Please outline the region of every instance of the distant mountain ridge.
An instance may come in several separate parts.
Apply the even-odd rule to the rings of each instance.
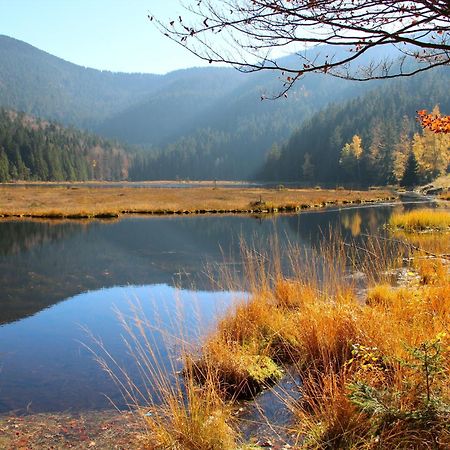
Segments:
[[[207,67],[181,70],[163,75],[111,73],[81,67],[58,58],[16,39],[0,35],[0,106],[85,129],[132,144],[171,151],[183,145],[188,140],[199,149],[208,147],[203,177],[211,174],[211,166],[220,178],[249,178],[259,168],[266,152],[276,142],[284,141],[302,121],[334,99],[343,99],[353,96],[365,86],[318,75],[305,78],[289,94],[289,98],[277,101],[260,101],[261,94],[277,92],[282,83],[277,74],[271,73],[243,74],[230,68]],[[184,172],[179,176],[190,176]],[[211,139],[212,135],[221,137]],[[237,158],[241,161],[230,161]]]
[[[135,74],[124,74],[100,71],[79,66],[58,58],[21,41],[5,36],[0,36],[0,102],[1,106],[13,109],[44,118],[56,120],[68,124],[85,127],[89,125],[89,121],[97,121],[137,101],[145,93],[154,91],[162,81],[159,75]]]
[[[319,74],[311,74],[299,80],[288,93],[288,98],[261,101],[261,95],[277,93],[284,85],[279,74],[271,72],[244,74],[230,68],[207,67],[180,70],[163,75],[114,73],[81,67],[51,55],[28,44],[6,36],[0,36],[0,106],[90,131],[136,147],[129,173],[131,179],[195,178],[200,179],[249,179],[256,175],[272,178],[278,173],[291,179],[297,179],[298,169],[290,166],[292,161],[299,165],[298,158],[282,158],[273,167],[273,175],[268,176],[269,164],[262,169],[268,150],[276,153],[297,129],[303,129],[312,117],[320,117],[325,108],[355,99],[369,90],[374,92],[383,87],[393,85],[394,81],[359,83]],[[388,57],[389,49],[374,49],[375,58]],[[323,167],[332,173],[336,166],[326,161]],[[303,145],[298,137],[290,140],[291,145]],[[318,155],[322,153],[316,143],[310,150]],[[325,136],[330,130],[322,127],[320,133]],[[327,126],[336,126],[330,121]],[[290,167],[282,169],[284,163]]]
[[[68,62],[36,48],[26,43],[0,34],[0,106],[24,112],[35,116],[85,128],[94,128],[103,120],[141,102],[162,89],[170,92],[179,83],[185,83],[192,79],[202,89],[207,88],[203,83],[205,74],[215,81],[216,73],[226,74],[228,85],[232,88],[234,69],[196,68],[175,71],[165,75],[138,73],[118,73],[87,68]],[[220,82],[223,86],[225,92],[228,88],[223,79],[219,79],[214,88],[218,90]]]

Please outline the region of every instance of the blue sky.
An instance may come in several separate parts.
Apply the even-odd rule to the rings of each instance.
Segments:
[[[177,17],[183,9],[179,0],[0,0],[0,33],[22,40],[61,58],[80,65],[104,70],[134,72],[162,73],[182,68],[206,64],[176,44],[158,33],[150,23],[147,17],[149,11],[160,17],[166,18]]]

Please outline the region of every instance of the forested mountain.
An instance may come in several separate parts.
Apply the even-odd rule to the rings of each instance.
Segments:
[[[57,58],[17,40],[2,36],[0,40],[0,106],[22,111],[40,117],[83,128],[133,144],[138,144],[162,156],[155,165],[158,169],[151,172],[137,171],[136,176],[147,178],[172,178],[177,175],[183,177],[210,178],[213,172],[218,178],[249,178],[260,167],[266,152],[274,143],[284,141],[302,121],[334,99],[335,101],[351,97],[367,86],[322,76],[307,77],[290,92],[287,99],[260,101],[261,96],[278,92],[282,83],[275,73],[243,74],[232,69],[212,67],[182,70],[163,75],[125,74],[105,72],[80,67]],[[196,161],[202,161],[203,169],[197,168]],[[188,170],[186,166],[195,167],[195,171]],[[169,166],[176,162],[172,171]]]
[[[116,143],[85,132],[63,127],[55,123],[37,119],[31,116],[9,110],[0,109],[0,182],[12,180],[33,180],[52,181],[75,180],[124,180],[128,178],[128,172],[131,156],[124,151],[123,147]]]
[[[239,77],[237,72],[230,68],[212,68],[179,70],[166,75],[115,73],[82,67],[60,59],[21,41],[0,34],[0,106],[27,113],[43,118],[56,120],[62,123],[90,129],[94,129],[105,119],[121,112],[132,106],[138,105],[155,94],[157,99],[161,91],[178,99],[185,92],[193,91],[199,99],[204,89],[207,94],[215,90],[222,94],[233,88]],[[192,99],[187,98],[188,104],[192,104]]]
[[[92,121],[96,122],[140,100],[142,96],[155,90],[161,83],[163,77],[156,75],[144,74],[126,74],[107,72],[81,67],[58,58],[16,39],[0,35],[0,106],[20,111],[43,118],[57,120],[66,124],[81,126],[89,126]]]
[[[450,111],[450,91],[449,87],[450,71],[447,67],[406,79],[398,79],[382,85],[350,101],[333,104],[314,115],[280,148],[275,148],[268,154],[265,166],[258,174],[258,178],[268,180],[286,180],[310,182],[346,182],[383,184],[401,181],[409,153],[413,150],[420,160],[424,145],[428,147],[428,153],[441,161],[433,163],[422,161],[422,178],[426,179],[436,175],[435,171],[445,171],[449,162],[450,149],[448,136],[435,136],[430,132],[422,132],[416,121],[416,111],[420,109],[432,110],[437,104],[445,114]]]
[[[131,108],[104,122],[99,129],[102,134],[115,137],[122,141],[145,146],[152,145],[153,154],[142,155],[142,167],[136,166],[137,172],[133,174],[140,179],[155,179],[179,177],[184,178],[201,178],[245,179],[253,176],[260,169],[265,155],[274,143],[282,143],[301,123],[330,102],[351,98],[368,88],[367,84],[357,83],[320,75],[305,77],[289,93],[288,97],[275,100],[266,99],[261,102],[261,96],[277,93],[283,84],[275,73],[240,74],[242,81],[226,94],[219,95],[212,84],[205,85],[200,96],[194,90],[163,91],[137,106]],[[154,167],[153,172],[146,169],[150,165]]]
[[[358,83],[318,74],[311,74],[299,80],[284,99],[260,101],[262,97],[279,92],[282,86],[280,76],[273,72],[244,74],[229,68],[208,67],[182,70],[163,75],[110,73],[81,67],[62,60],[15,39],[0,35],[0,107],[23,111],[24,115],[3,111],[1,117],[3,134],[0,155],[3,173],[0,179],[123,179],[140,180],[184,178],[199,179],[245,179],[252,178],[301,181],[362,181],[375,184],[398,181],[413,143],[413,134],[418,130],[414,111],[439,105],[446,114],[449,110],[449,70],[434,71],[411,79]],[[107,139],[65,128],[48,120],[102,134]],[[389,49],[382,48],[383,55],[371,54],[374,59],[388,57]],[[420,142],[415,139],[416,157],[421,158]],[[134,145],[134,150],[123,151],[126,145]],[[422,162],[422,176],[426,178],[424,168],[428,163]],[[30,114],[43,120],[30,119]],[[93,148],[102,148],[97,155]],[[122,144],[107,140],[118,139]]]

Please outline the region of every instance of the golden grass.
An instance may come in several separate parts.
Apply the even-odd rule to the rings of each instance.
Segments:
[[[225,403],[214,386],[206,387],[213,380],[207,380],[201,389],[195,384],[193,376],[187,376],[184,391],[170,394],[166,396],[166,401],[146,413],[144,417],[148,431],[148,439],[141,444],[143,449],[170,449],[179,450],[200,449],[220,450],[237,448],[237,433],[231,425],[232,421],[232,407]]]
[[[442,359],[439,369],[441,376],[433,379],[432,395],[449,406],[450,390],[445,380],[450,374],[449,358],[448,320],[450,312],[450,282],[447,264],[443,260],[419,257],[412,259],[411,271],[417,271],[420,280],[419,284],[396,287],[387,284],[375,285],[367,292],[366,304],[362,305],[350,284],[332,276],[328,277],[335,285],[325,290],[312,279],[308,282],[301,274],[298,280],[276,279],[271,286],[266,285],[254,290],[250,301],[237,307],[220,323],[217,331],[205,344],[205,356],[214,366],[233,359],[237,349],[271,357],[281,368],[283,363],[293,364],[300,373],[303,381],[302,400],[294,406],[298,420],[297,424],[298,440],[307,448],[377,448],[381,437],[386,448],[396,448],[404,442],[415,448],[434,448],[436,438],[443,443],[450,443],[450,431],[445,424],[448,418],[432,413],[427,424],[409,418],[433,407],[424,401],[425,390],[422,366],[411,356],[411,349],[419,349],[425,344],[439,342]],[[351,400],[352,386],[355,382],[381,393],[396,417],[389,424],[389,411],[380,412],[380,416],[367,413],[362,407]],[[220,351],[210,351],[211,339]]]
[[[206,339],[196,360],[206,380],[213,374],[218,392],[235,400],[242,392],[254,394],[274,380],[275,367],[282,371],[286,364],[300,373],[303,383],[301,400],[288,405],[296,414],[297,445],[306,448],[379,448],[380,442],[387,448],[401,448],[406,442],[408,448],[443,448],[450,443],[450,431],[447,424],[448,418],[441,407],[450,404],[450,388],[446,382],[450,373],[449,359],[450,355],[448,320],[450,312],[450,283],[448,267],[444,260],[425,258],[419,254],[411,260],[410,271],[414,271],[420,279],[418,283],[397,287],[386,284],[375,284],[368,290],[364,305],[356,294],[351,281],[342,276],[344,258],[330,252],[325,275],[326,287],[313,272],[301,271],[288,280],[278,271],[279,264],[261,273],[267,265],[255,263],[255,254],[246,267],[260,272],[249,274],[251,299],[236,304],[219,323],[216,330]],[[424,365],[413,355],[428,347],[440,352],[438,369],[425,386]],[[257,359],[264,362],[260,380],[249,369]],[[387,269],[382,263],[377,268],[381,271]]]
[[[448,448],[450,444],[449,412],[450,408],[450,329],[450,288],[449,265],[446,259],[430,257],[419,252],[411,255],[408,246],[394,246],[394,256],[377,240],[369,241],[363,253],[371,260],[370,264],[363,258],[350,257],[355,269],[366,273],[370,285],[363,296],[357,294],[353,279],[346,276],[349,262],[348,248],[339,241],[305,255],[303,250],[290,245],[284,252],[276,247],[264,255],[248,250],[244,252],[246,290],[250,296],[235,303],[197,349],[182,351],[185,368],[182,376],[169,376],[154,364],[158,356],[151,353],[151,343],[134,349],[144,376],[159,391],[159,401],[145,410],[152,413],[144,416],[148,431],[144,438],[145,448],[202,449],[228,449],[245,448],[233,410],[239,406],[238,398],[252,396],[279,379],[285,373],[298,373],[302,381],[300,400],[291,400],[286,392],[286,407],[293,412],[295,420],[288,433],[294,448],[334,449],[423,448]],[[387,284],[388,259],[394,264],[407,262],[406,270],[416,276],[399,286]],[[281,259],[291,261],[288,278],[281,270]],[[145,323],[137,323],[143,337],[147,334]],[[125,323],[132,338],[135,331]],[[121,385],[129,391],[129,384]]]
[[[186,450],[229,450],[238,448],[239,436],[235,426],[233,405],[225,400],[219,386],[219,381],[214,370],[209,370],[199,386],[192,357],[194,349],[183,336],[185,331],[181,325],[179,330],[180,336],[172,336],[164,329],[156,329],[145,316],[142,310],[142,306],[139,302],[134,305],[134,314],[128,317],[117,311],[118,318],[124,329],[123,341],[134,359],[137,372],[132,378],[129,374],[129,367],[123,367],[108,350],[99,339],[89,333],[93,347],[88,347],[101,366],[110,376],[120,390],[126,403],[130,405],[141,418],[146,431],[135,442],[135,448],[148,450],[161,449]],[[165,367],[157,342],[156,333],[166,342],[166,349],[171,357],[169,365]],[[180,372],[179,361],[184,360],[184,370]],[[181,316],[173,320],[180,323]]]
[[[372,191],[294,189],[232,188],[228,187],[218,188],[201,187],[185,188],[146,188],[118,187],[87,187],[80,184],[73,186],[54,186],[47,184],[24,186],[0,185],[0,217],[31,217],[66,218],[79,219],[96,217],[101,218],[117,217],[126,214],[174,214],[291,212],[307,208],[389,200],[394,198],[392,193],[384,190]]]
[[[434,209],[418,209],[407,212],[392,214],[390,221],[390,226],[395,229],[399,229],[408,232],[421,232],[430,230],[441,231],[446,231],[450,230],[450,210]]]

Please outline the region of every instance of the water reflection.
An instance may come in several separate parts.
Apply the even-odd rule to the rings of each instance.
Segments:
[[[214,320],[219,310],[230,301],[230,295],[214,291],[215,287],[205,272],[206,263],[212,263],[218,270],[221,265],[228,264],[240,268],[240,241],[267,250],[271,236],[276,235],[281,245],[291,241],[306,249],[318,246],[328,238],[330,229],[344,238],[362,241],[368,236],[384,232],[383,226],[393,211],[405,206],[393,205],[305,212],[295,216],[279,216],[275,218],[251,218],[239,216],[211,216],[156,218],[128,218],[114,222],[63,223],[55,222],[0,222],[0,325],[0,412],[15,409],[24,410],[30,401],[32,411],[98,408],[108,406],[108,401],[100,393],[106,393],[120,404],[120,398],[117,390],[78,341],[86,338],[79,325],[86,326],[96,335],[101,337],[126,365],[130,361],[118,338],[121,331],[111,307],[115,303],[120,309],[129,310],[128,297],[136,295],[146,301],[145,308],[151,319],[161,317],[165,328],[170,328],[167,317],[173,316],[176,296],[185,305],[193,306],[192,296],[198,297],[198,308],[207,324]],[[185,322],[193,330],[194,312],[189,311]]]
[[[101,339],[105,346],[129,372],[133,377],[134,360],[129,354],[120,336],[125,333],[117,318],[116,309],[129,316],[133,316],[133,306],[138,301],[152,328],[152,349],[160,355],[162,364],[168,363],[167,353],[170,343],[163,338],[169,335],[179,335],[182,331],[184,337],[192,339],[198,334],[200,323],[203,331],[232,299],[241,294],[182,291],[163,285],[118,287],[81,294],[29,318],[16,323],[0,327],[0,360],[1,364],[0,391],[0,412],[14,410],[39,412],[39,411],[92,409],[112,407],[105,395],[120,407],[125,405],[117,388],[94,360],[91,353],[79,341],[89,344],[96,353],[101,351],[87,334],[86,329]],[[164,335],[154,330],[164,330]]]
[[[209,278],[205,274],[206,262],[222,263],[225,255],[229,264],[240,262],[240,240],[266,249],[270,237],[276,233],[281,243],[289,241],[305,247],[317,246],[328,235],[330,229],[346,238],[364,239],[363,234],[378,234],[394,208],[386,206],[305,212],[298,215],[259,219],[237,216],[146,218],[128,218],[115,222],[62,223],[54,222],[0,222],[0,323],[6,323],[26,317],[67,298],[86,291],[127,284],[150,284],[163,283],[187,288],[212,289]]]

